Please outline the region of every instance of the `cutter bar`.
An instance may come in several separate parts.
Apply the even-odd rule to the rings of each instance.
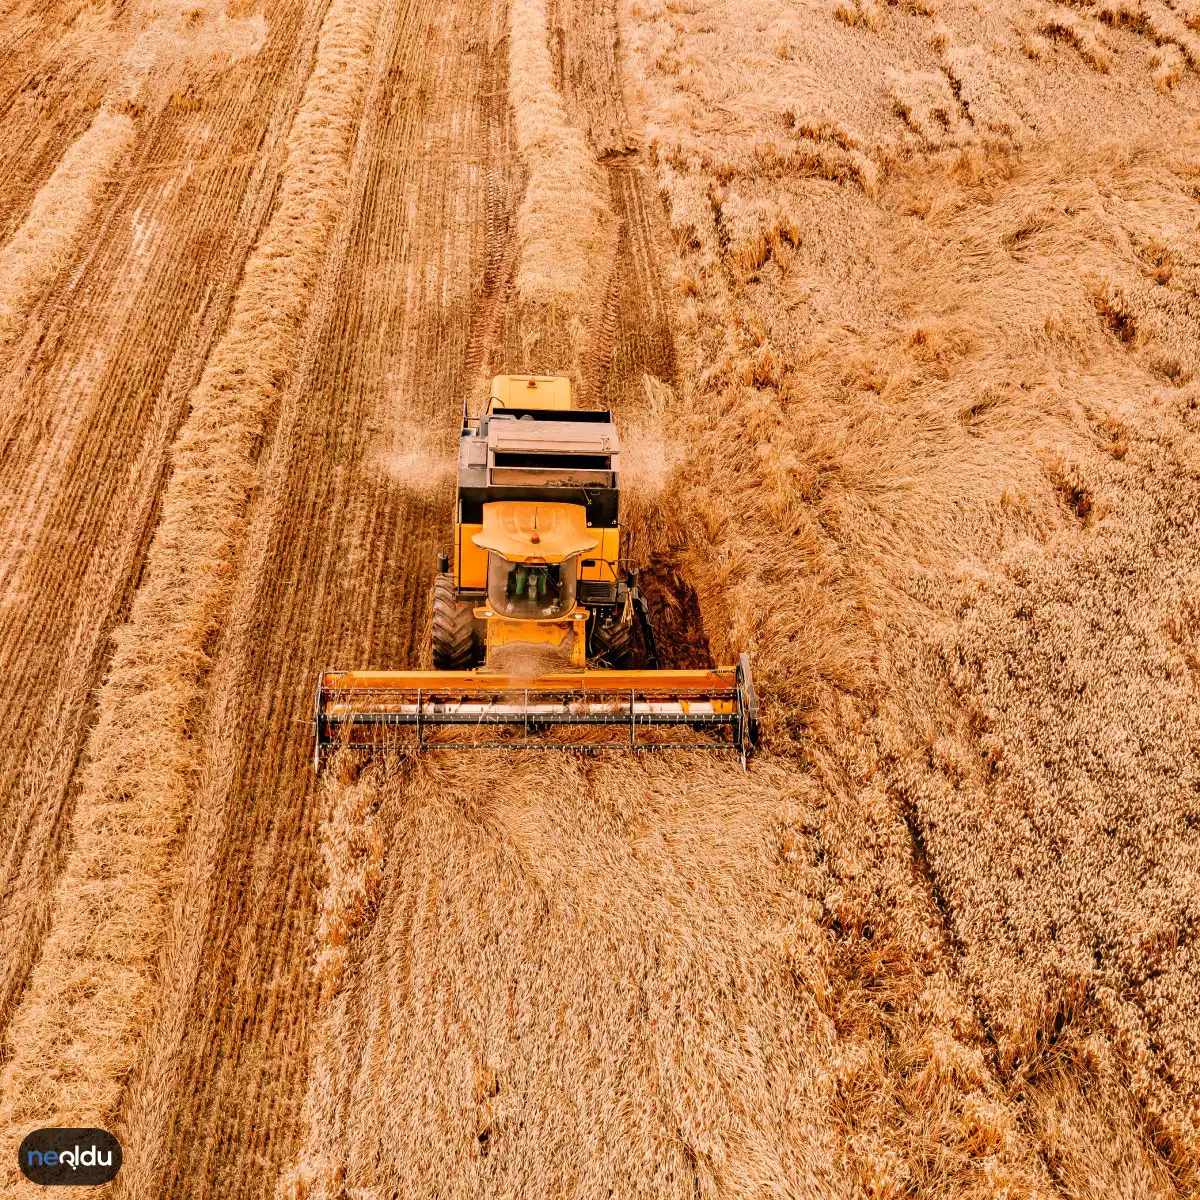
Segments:
[[[467,748],[608,750],[613,749],[728,749],[740,754],[744,763],[757,741],[757,707],[746,655],[734,667],[705,670],[628,671],[584,669],[529,678],[477,671],[325,671],[319,677],[314,713],[316,765],[333,749],[343,747],[360,750]]]

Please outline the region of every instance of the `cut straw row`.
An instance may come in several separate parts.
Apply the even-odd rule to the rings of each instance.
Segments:
[[[510,9],[509,87],[518,149],[529,175],[517,222],[520,254],[516,283],[523,300],[584,312],[589,310],[598,274],[596,270],[615,231],[604,176],[581,131],[568,120],[562,96],[554,85],[549,45],[546,0],[513,0]]]
[[[0,351],[17,339],[41,296],[73,253],[79,239],[118,163],[132,143],[136,127],[129,115],[100,110],[88,130],[71,145],[56,168],[35,196],[27,218],[0,252]]]

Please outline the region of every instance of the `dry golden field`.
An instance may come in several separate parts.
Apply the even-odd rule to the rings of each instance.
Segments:
[[[36,1196],[15,1169],[15,1145],[33,1127],[105,1125],[120,1136],[126,1163],[107,1196],[371,1200],[476,1197],[1179,1199],[1200,1195],[1200,4],[1179,0],[0,0],[0,1097],[0,1196]],[[319,668],[427,664],[430,585],[449,528],[459,411],[501,369],[570,372],[583,403],[616,410],[629,471],[623,518],[673,666],[753,655],[767,743],[750,768],[704,756],[431,755],[312,773],[309,714]]]

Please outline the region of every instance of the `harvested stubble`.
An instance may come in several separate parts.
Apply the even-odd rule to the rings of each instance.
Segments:
[[[173,468],[144,575],[102,691],[72,823],[70,854],[56,888],[51,931],[9,1032],[14,1051],[4,1068],[0,1090],[0,1126],[10,1135],[31,1123],[89,1125],[111,1120],[153,1000],[156,958],[165,924],[180,830],[199,765],[196,732],[209,658],[230,588],[264,429],[290,368],[330,233],[344,202],[347,168],[368,72],[368,60],[379,4],[333,0],[322,27],[314,67],[288,137],[287,158],[275,211],[245,270],[228,325],[190,399],[191,410],[172,450]]]
[[[43,944],[54,902],[56,876],[65,862],[81,754],[111,650],[110,635],[124,621],[163,496],[169,448],[186,413],[187,398],[224,326],[250,252],[271,211],[289,128],[310,73],[324,8],[292,0],[270,0],[271,36],[264,52],[207,75],[202,109],[161,102],[135,117],[139,134],[85,232],[73,264],[33,313],[29,330],[4,364],[7,404],[0,434],[0,700],[7,718],[0,751],[0,1027],[6,1026]],[[76,103],[87,103],[86,79],[68,68],[41,92],[41,103],[70,133]],[[95,36],[96,71],[129,42]],[[4,113],[4,130],[24,131],[19,108]],[[178,77],[174,60],[157,64],[156,81]],[[133,31],[144,14],[129,5],[121,16]],[[258,147],[258,159],[226,152],[238,144]],[[191,153],[222,146],[191,169]]]
[[[261,50],[268,27],[262,8],[251,16],[232,18],[225,0],[173,0],[169,3],[85,4],[57,0],[39,8],[22,4],[8,19],[0,18],[0,92],[6,138],[0,146],[0,243],[37,210],[29,211],[34,188],[45,188],[52,171],[57,179],[81,147],[69,147],[76,133],[95,144],[89,125],[112,123],[114,116],[135,117],[142,147],[153,138],[163,99],[174,92],[173,102],[189,96],[195,104],[236,61]],[[89,207],[84,194],[97,186],[80,179],[76,200],[56,204],[49,221],[31,225],[40,244],[61,236],[75,219],[69,210]],[[100,151],[91,174],[113,175],[101,162],[110,151]],[[15,335],[0,315],[0,348]],[[45,260],[51,275],[41,283],[42,289],[54,279],[53,255],[48,253]],[[0,313],[7,293],[0,271]]]

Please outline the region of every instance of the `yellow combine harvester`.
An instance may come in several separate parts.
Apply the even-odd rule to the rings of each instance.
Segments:
[[[441,554],[433,593],[432,671],[325,671],[320,676],[315,706],[316,764],[333,748],[478,748],[645,749],[726,747],[747,758],[757,740],[756,704],[747,655],[735,666],[706,670],[660,670],[650,613],[633,573],[621,570],[619,511],[619,440],[610,412],[574,408],[569,379],[498,375],[484,415],[462,420],[453,554]]]

